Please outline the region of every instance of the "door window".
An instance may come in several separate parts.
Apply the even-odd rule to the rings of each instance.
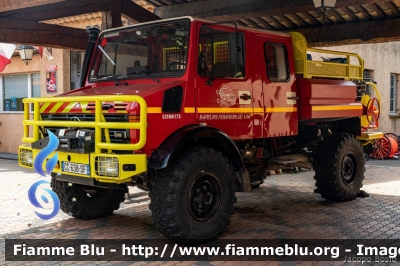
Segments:
[[[244,70],[244,66],[235,66],[230,64],[229,51],[229,35],[233,32],[229,32],[205,27],[200,30],[199,43],[198,69],[198,73],[200,76],[219,77],[242,78],[245,76]]]
[[[265,43],[264,47],[266,67],[267,71],[267,75],[270,81],[279,82],[285,82],[289,81],[289,67],[287,58],[288,58],[286,46],[284,44],[276,43]]]

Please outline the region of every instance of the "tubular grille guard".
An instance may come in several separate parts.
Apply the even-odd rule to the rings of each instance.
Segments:
[[[29,98],[23,99],[24,109],[24,118],[23,122],[24,128],[24,134],[22,141],[26,143],[31,143],[39,140],[39,127],[60,127],[95,128],[95,152],[100,154],[102,149],[106,149],[110,152],[113,150],[139,150],[145,145],[147,137],[147,133],[146,129],[147,125],[147,105],[145,101],[142,97],[136,95],[132,96],[122,95],[104,95],[102,96],[90,96],[68,97],[34,98]],[[66,103],[77,102],[95,102],[95,117],[94,121],[68,121],[46,120],[41,120],[40,107],[40,103]],[[140,114],[138,122],[106,122],[103,113],[102,102],[114,102],[112,101],[137,102],[140,106]],[[133,144],[118,144],[110,142],[109,129],[138,129],[140,132],[140,138],[138,142]],[[33,119],[29,119],[30,104],[33,104]],[[33,126],[33,136],[29,138],[29,126]],[[102,129],[104,129],[105,138],[106,142],[102,142]]]

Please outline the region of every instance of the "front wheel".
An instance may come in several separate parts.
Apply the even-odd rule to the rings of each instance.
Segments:
[[[321,144],[315,155],[315,165],[314,163],[316,186],[316,192],[321,194],[322,197],[328,200],[337,201],[348,201],[356,198],[363,184],[365,168],[365,159],[363,150],[361,144],[353,135],[347,134],[331,134]]]
[[[233,207],[235,200],[235,187],[231,168],[226,157],[219,152],[209,147],[193,147],[176,158],[168,168],[158,173],[155,178],[154,185],[150,193],[152,217],[158,230],[167,238],[186,243],[196,243],[209,240],[216,237],[229,222],[230,215],[233,213]]]
[[[52,176],[51,185],[52,189],[58,196],[60,200],[60,207],[62,211],[68,214],[72,214],[73,217],[81,219],[93,219],[102,217],[113,214],[114,210],[119,209],[120,203],[125,200],[125,193],[127,192],[127,188],[123,189],[112,189],[88,186],[78,184],[74,184],[57,180]]]

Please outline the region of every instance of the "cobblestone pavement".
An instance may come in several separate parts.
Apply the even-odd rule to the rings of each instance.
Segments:
[[[400,210],[399,206],[400,192],[400,161],[394,160],[387,161],[369,160],[366,167],[366,178],[363,189],[371,195],[367,198],[359,198],[350,202],[338,203],[326,201],[313,192],[314,188],[313,172],[305,170],[295,174],[289,171],[282,174],[269,176],[259,188],[251,193],[238,193],[238,202],[235,206],[236,211],[231,219],[231,223],[220,236],[220,239],[372,239],[400,239]],[[22,263],[4,261],[4,238],[41,239],[45,238],[66,239],[158,239],[163,238],[156,229],[151,219],[151,214],[148,208],[149,200],[147,193],[136,188],[130,188],[131,196],[114,215],[102,219],[83,221],[75,219],[61,212],[54,218],[46,222],[36,217],[34,208],[28,200],[27,191],[32,184],[42,178],[31,170],[25,170],[19,167],[16,161],[0,160],[0,195],[1,199],[0,216],[0,265],[22,265]],[[159,265],[163,264],[196,265],[294,265],[294,262],[151,262],[131,262],[63,262],[62,265]],[[320,262],[303,262],[299,265],[341,265],[341,262],[330,263]],[[34,262],[30,265],[60,265],[56,262]]]

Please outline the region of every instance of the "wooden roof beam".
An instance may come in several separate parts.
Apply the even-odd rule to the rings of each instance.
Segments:
[[[154,6],[155,7],[157,7],[163,5],[159,2],[155,0],[146,0],[144,1]]]
[[[329,11],[336,19],[337,21],[337,23],[346,23],[347,21],[334,9],[333,9]]]
[[[0,12],[2,12],[12,10],[29,7],[42,5],[51,3],[60,2],[65,1],[63,0],[33,0],[35,1],[29,0],[15,0],[11,1],[7,0],[0,0]]]
[[[66,1],[58,3],[48,4],[34,7],[26,8],[10,11],[0,13],[0,17],[34,21],[36,22],[78,15],[102,11],[107,11],[111,9],[110,0],[82,0],[78,1]]]
[[[392,11],[395,16],[399,16],[400,14],[400,12],[397,6],[391,1],[389,2],[388,3],[388,4],[391,8]]]
[[[354,14],[352,10],[351,10],[347,7],[343,7],[342,9],[349,18],[350,20],[355,21],[360,21],[360,19]]]
[[[291,19],[288,18],[284,15],[275,15],[280,19],[284,22],[284,23],[280,22],[286,27],[289,28],[294,29],[298,28],[298,25],[294,23]],[[284,24],[285,23],[287,24],[287,26]]]
[[[300,13],[299,16],[302,17],[303,15],[303,20],[307,22],[309,25],[314,26],[320,26],[322,23],[315,17],[308,12],[302,12],[304,13]],[[319,15],[322,17],[322,14]],[[327,20],[328,20],[327,16],[326,19]]]
[[[367,20],[372,20],[375,18],[361,5],[357,7],[356,7]]]
[[[236,20],[238,21],[234,21],[241,26],[248,27],[248,25],[242,21],[240,20]]]
[[[115,27],[122,26],[122,23],[119,22],[121,13],[122,13],[134,20],[140,22],[145,22],[159,19],[159,17],[137,4],[129,0],[81,0],[79,1],[66,1],[58,3],[50,4],[4,12],[0,12],[0,17],[12,18],[33,21],[42,21],[90,13],[104,11],[110,11],[111,13],[112,23],[109,23]]]
[[[184,8],[180,5],[159,6],[155,8],[155,14],[162,18],[168,18],[188,15],[211,19],[217,21],[234,20],[245,19],[251,17],[273,16],[277,14],[288,14],[305,12],[315,10],[314,6],[312,1],[296,0],[277,1],[275,0],[221,0],[217,1],[213,0],[206,0],[204,1],[197,1],[183,4]],[[385,2],[384,0],[338,0],[334,8],[341,8],[349,6],[355,6]]]
[[[110,5],[110,9],[107,13],[111,16],[111,24],[109,28],[112,28],[121,27],[122,25],[121,17],[122,13],[122,0],[113,0],[112,4]]]
[[[376,12],[380,19],[383,19],[388,17],[386,13],[381,9],[379,5],[375,4],[372,4],[370,5],[375,12]]]
[[[276,28],[269,24],[264,18],[259,17],[256,17],[252,18],[252,20],[262,25],[263,27],[264,28],[268,30],[276,30]]]
[[[135,3],[130,0],[122,0],[122,13],[129,17],[138,22],[143,22],[152,21],[160,19],[160,17],[149,11],[139,5]],[[181,6],[182,8],[182,5],[178,5]]]
[[[248,24],[255,28],[261,29],[265,29],[263,27],[258,24],[250,18],[249,18],[245,20]]]
[[[85,30],[42,23],[33,22],[0,17],[0,42],[11,43],[20,43],[28,45],[51,47],[78,50],[85,50],[88,42],[88,35]]]
[[[309,46],[317,47],[328,46],[352,44],[359,44],[383,42],[400,41],[400,27],[397,26],[400,24],[400,18],[397,19],[369,21],[354,23],[343,24],[309,28],[297,29],[296,31],[303,33],[306,37]]]
[[[265,19],[269,19],[273,25],[278,26],[274,28],[277,28],[278,30],[282,30],[282,31],[287,29],[288,27],[285,25],[279,20],[273,16],[270,16]]]
[[[309,26],[307,22],[303,20],[304,19],[297,14],[295,13],[289,15],[292,16],[297,22],[296,24],[300,27],[305,27]]]

